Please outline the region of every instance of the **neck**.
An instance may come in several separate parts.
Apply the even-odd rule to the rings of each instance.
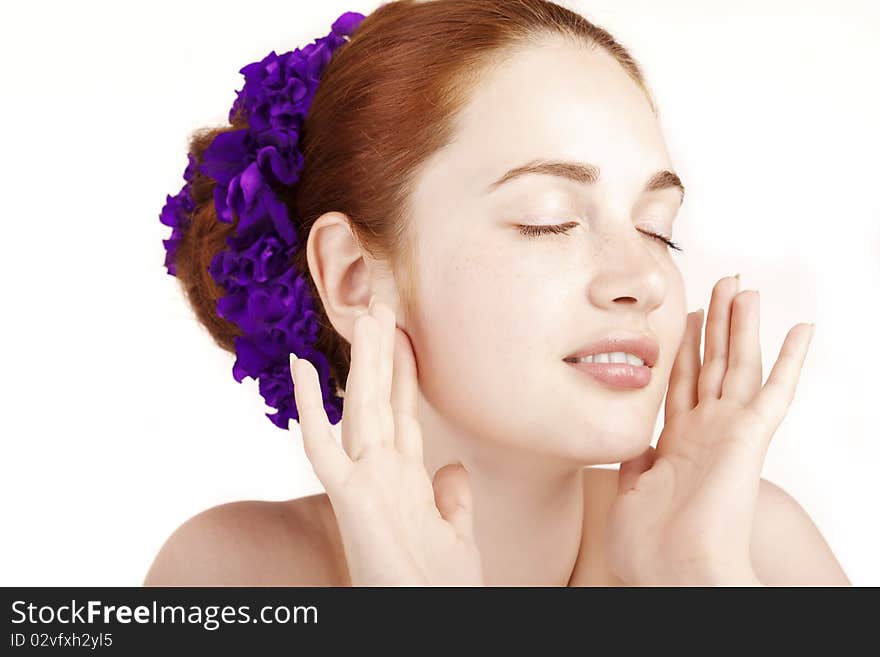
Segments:
[[[427,404],[423,403],[420,413],[426,470],[431,478],[437,469],[449,463],[461,462],[468,471],[473,496],[475,537],[482,557],[485,586],[566,586],[571,578],[582,544],[584,506],[583,465],[468,434],[450,425]]]

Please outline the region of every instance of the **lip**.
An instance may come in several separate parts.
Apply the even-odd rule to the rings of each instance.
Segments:
[[[642,388],[648,385],[651,379],[651,368],[647,366],[638,366],[625,363],[587,363],[566,361],[568,365],[588,375],[602,383],[616,388],[633,389]]]
[[[563,360],[579,367],[595,365],[600,366],[608,365],[615,366],[619,369],[623,366],[636,369],[652,368],[656,363],[659,356],[659,346],[656,340],[645,334],[618,334],[605,337],[589,343],[573,353],[566,356]],[[624,352],[636,355],[644,362],[644,366],[636,366],[619,363],[578,363],[570,362],[574,359],[590,355],[611,352]]]

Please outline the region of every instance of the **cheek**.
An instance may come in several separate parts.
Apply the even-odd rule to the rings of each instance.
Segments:
[[[536,371],[535,362],[547,356],[548,346],[552,346],[552,307],[558,308],[544,278],[510,268],[511,259],[498,252],[497,245],[494,253],[488,249],[461,251],[431,267],[426,263],[420,278],[418,323],[420,384],[426,397],[436,406],[447,406],[446,411],[459,415],[475,408],[486,416],[503,417],[516,407],[516,399],[540,383],[540,373],[536,380],[528,381],[528,373]]]
[[[663,372],[667,383],[673,365],[684,337],[687,321],[687,303],[683,279],[677,269],[670,278],[669,291],[662,307],[658,309],[656,321],[651,321],[651,327],[660,342],[661,350],[657,365],[658,372]]]

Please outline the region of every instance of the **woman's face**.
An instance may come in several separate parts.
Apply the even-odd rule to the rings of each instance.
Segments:
[[[602,50],[589,51],[564,42],[551,41],[518,54],[488,74],[461,115],[454,143],[430,160],[421,174],[412,205],[417,277],[415,307],[408,312],[406,327],[417,355],[421,392],[432,409],[458,430],[509,446],[588,463],[614,463],[642,451],[650,441],[686,321],[686,303],[682,278],[669,247],[640,229],[671,237],[682,194],[678,187],[643,191],[655,172],[673,169],[660,129],[645,94],[613,58]],[[647,334],[657,341],[660,353],[646,388],[610,388],[562,360],[590,342],[620,332]],[[590,163],[601,171],[598,182],[530,172],[493,186],[507,171],[536,161]],[[567,234],[521,235],[518,225],[558,225],[575,223]]]

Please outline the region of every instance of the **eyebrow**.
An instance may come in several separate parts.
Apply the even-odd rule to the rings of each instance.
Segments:
[[[583,184],[592,184],[600,181],[600,170],[598,166],[589,163],[560,161],[548,161],[536,160],[512,169],[507,172],[487,188],[487,193],[493,191],[503,184],[513,179],[526,174],[533,173],[562,177]],[[643,188],[643,192],[648,192],[671,188],[678,188],[680,195],[680,203],[683,203],[685,188],[678,175],[671,170],[663,170],[653,173]]]

